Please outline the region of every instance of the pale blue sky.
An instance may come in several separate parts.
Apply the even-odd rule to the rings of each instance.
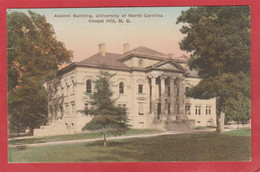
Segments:
[[[58,40],[64,42],[66,48],[73,51],[74,57],[73,61],[80,61],[98,52],[98,43],[106,43],[106,52],[122,53],[124,43],[130,43],[130,50],[141,45],[151,48],[166,54],[173,53],[177,56],[187,54],[179,49],[179,43],[184,36],[180,32],[181,24],[176,25],[176,21],[182,10],[186,10],[190,7],[125,7],[123,8],[58,8],[30,9],[33,11],[46,16],[46,20],[53,25],[56,35]],[[130,19],[132,23],[89,23],[89,18],[76,18],[72,17],[73,14],[91,14],[95,16],[97,14],[118,14],[123,19],[120,15],[127,14],[140,14],[144,17],[138,18],[133,18],[125,17]],[[146,14],[159,14],[164,16],[162,17],[153,17],[147,18],[143,16]],[[72,16],[67,18],[55,17],[55,14],[70,14]],[[8,12],[16,11],[27,12],[28,9],[9,9]]]

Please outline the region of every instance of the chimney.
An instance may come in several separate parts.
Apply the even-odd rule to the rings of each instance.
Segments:
[[[129,51],[129,43],[125,43],[124,45],[123,43],[123,53],[125,53]]]
[[[100,56],[105,56],[105,43],[101,43],[97,46],[99,47],[99,53],[102,55]]]

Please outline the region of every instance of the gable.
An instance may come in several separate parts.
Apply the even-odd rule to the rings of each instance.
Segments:
[[[169,64],[165,64],[157,68],[162,69],[175,70],[179,70],[179,68],[178,68],[173,65],[168,63]]]
[[[158,63],[151,68],[153,69],[159,70],[163,70],[172,71],[179,72],[183,73],[187,71],[180,65],[172,61],[166,61]]]

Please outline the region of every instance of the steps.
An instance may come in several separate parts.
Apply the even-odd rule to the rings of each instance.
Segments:
[[[167,121],[166,124],[166,130],[169,131],[184,130],[196,129],[195,128],[195,120],[177,120],[175,121]]]
[[[85,125],[88,122],[93,118],[85,115],[83,116],[68,116],[61,119],[56,120],[48,124],[49,125],[42,126],[38,129],[34,129],[34,136],[46,136],[57,135],[72,134],[79,133],[83,131],[81,130]]]

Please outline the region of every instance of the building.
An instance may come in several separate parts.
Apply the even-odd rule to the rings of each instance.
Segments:
[[[112,78],[113,82],[111,87],[114,92],[114,97],[118,99],[116,105],[126,107],[129,115],[130,123],[133,128],[151,128],[167,130],[172,130],[188,128],[189,129],[199,126],[216,126],[216,99],[204,100],[193,99],[185,96],[185,92],[188,88],[197,84],[200,80],[196,71],[189,71],[186,64],[187,60],[185,57],[174,58],[171,54],[167,55],[143,46],[129,50],[129,44],[123,44],[123,54],[110,53],[105,51],[105,44],[100,44],[98,53],[80,62],[75,62],[58,71],[57,78],[51,81],[47,84],[48,100],[48,109],[49,115],[47,125],[34,130],[34,135],[38,136],[64,134],[79,133],[84,125],[94,117],[79,111],[91,107],[85,100],[87,96],[83,93],[92,93],[94,88],[93,83],[101,69],[117,74]]]

